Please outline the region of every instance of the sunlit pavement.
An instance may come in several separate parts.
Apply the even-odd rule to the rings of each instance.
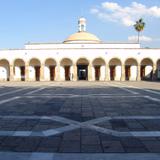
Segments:
[[[0,83],[0,159],[17,159],[16,157],[20,157],[19,159],[50,159],[70,159],[71,155],[73,159],[125,159],[131,159],[132,156],[141,159],[151,159],[149,158],[159,159],[160,147],[160,82],[38,82],[24,83],[16,82],[14,83]]]

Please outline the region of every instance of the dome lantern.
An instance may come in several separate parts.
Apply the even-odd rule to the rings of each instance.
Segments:
[[[85,32],[86,30],[86,19],[84,18],[80,18],[78,21],[79,32]]]
[[[101,40],[96,36],[95,35],[88,32],[86,32],[86,19],[84,18],[80,18],[78,21],[78,32],[75,33],[69,36],[63,43],[101,43]]]

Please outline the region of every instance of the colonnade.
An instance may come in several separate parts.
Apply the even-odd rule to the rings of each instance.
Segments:
[[[0,81],[75,81],[79,80],[98,81],[111,81],[109,80],[122,81],[129,80],[129,81],[152,80],[160,80],[160,59],[157,59],[156,62],[149,58],[144,58],[139,62],[133,58],[128,58],[123,62],[118,58],[112,58],[107,62],[102,58],[96,58],[91,61],[86,58],[80,58],[75,61],[69,58],[63,58],[58,61],[53,58],[47,58],[43,63],[37,58],[33,58],[26,62],[22,59],[16,59],[12,64],[6,59],[0,59]]]

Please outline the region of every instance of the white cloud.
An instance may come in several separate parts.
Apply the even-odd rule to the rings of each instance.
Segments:
[[[150,37],[146,36],[140,36],[139,39],[141,42],[150,42],[154,40]],[[137,42],[138,38],[138,36],[132,35],[134,36],[129,36],[128,39],[130,42]]]
[[[148,7],[143,4],[135,2],[133,2],[128,6],[122,6],[117,3],[109,2],[104,2],[99,6],[91,9],[91,13],[96,15],[97,16],[101,19],[105,20],[106,21],[111,21],[119,23],[121,23],[126,26],[132,26],[135,22],[137,19],[145,17],[153,17],[160,18],[160,7],[156,6],[154,6]]]
[[[99,10],[95,8],[93,8],[92,10],[91,8],[91,13],[95,14],[99,12]]]
[[[120,9],[120,6],[116,3],[108,2],[104,2],[103,4],[102,2],[102,6],[104,9],[108,9],[113,11],[116,10]]]

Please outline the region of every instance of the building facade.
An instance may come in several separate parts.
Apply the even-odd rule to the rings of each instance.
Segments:
[[[24,49],[6,50],[0,50],[0,81],[75,81],[79,80],[98,81],[111,81],[109,80],[122,81],[129,80],[129,81],[152,80],[160,80],[160,49],[142,48],[141,49],[140,44],[134,43],[104,43],[98,38],[94,35],[86,31],[86,18],[80,18],[78,22],[78,32],[70,36],[62,43],[31,43],[25,44]]]

